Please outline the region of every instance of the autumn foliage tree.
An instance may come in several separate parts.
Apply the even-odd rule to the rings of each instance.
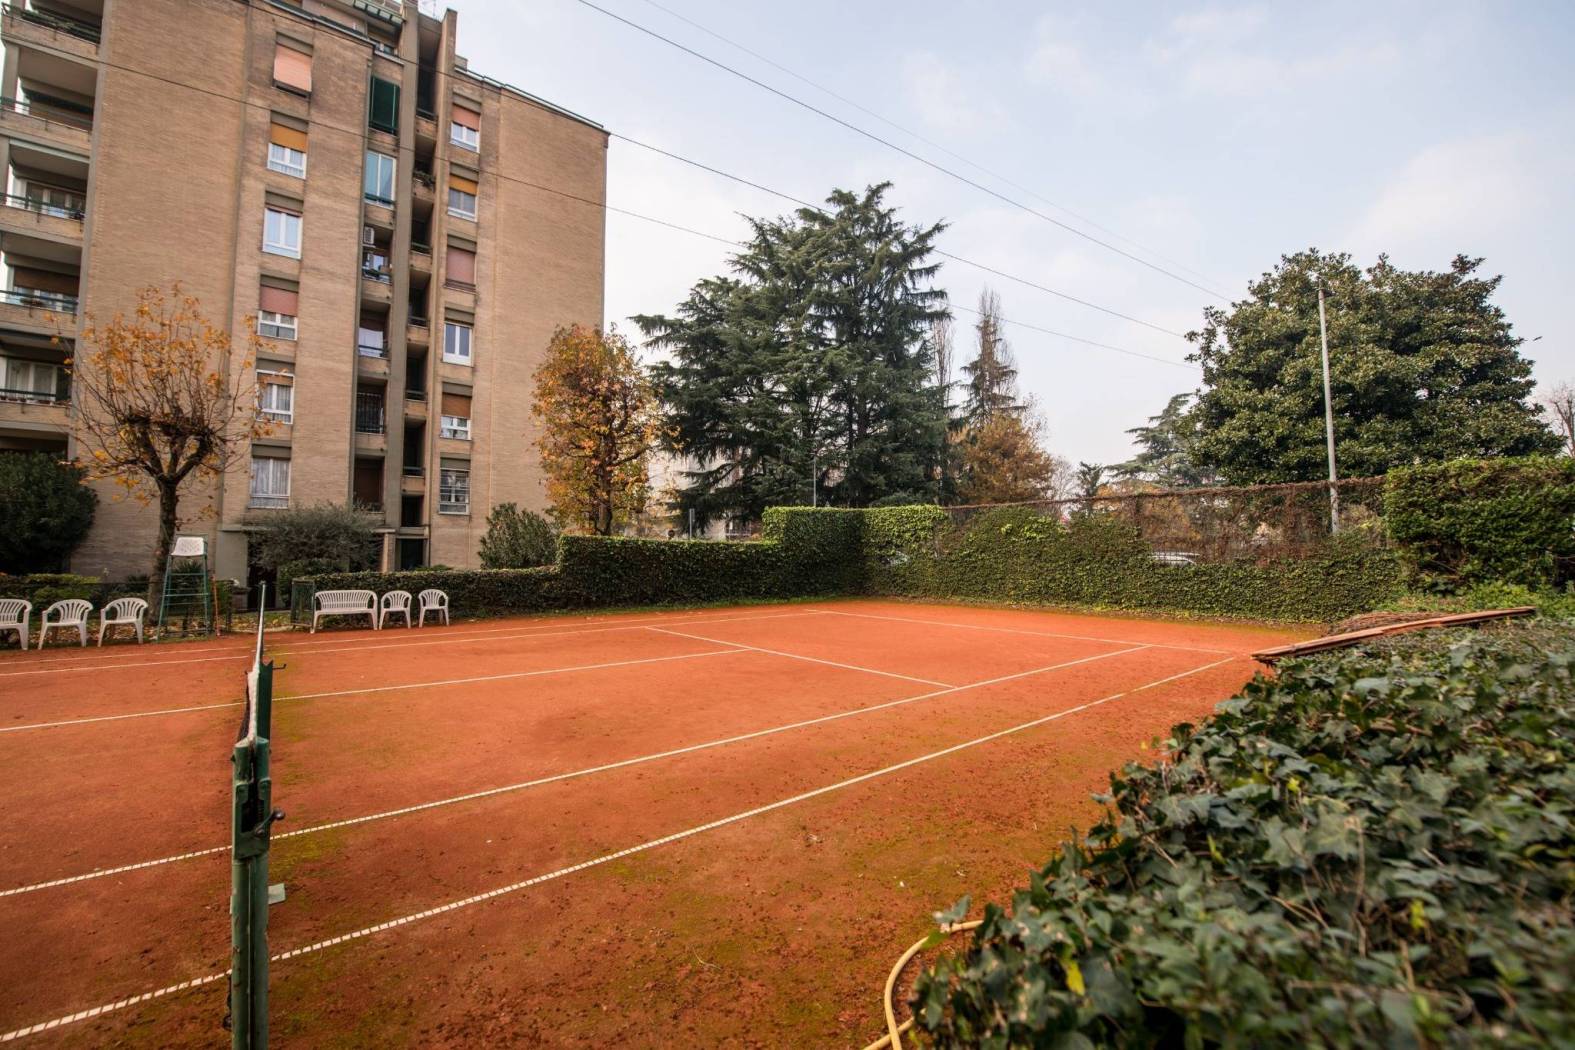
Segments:
[[[159,534],[150,572],[150,588],[159,587],[180,518],[182,491],[193,479],[214,482],[246,456],[252,439],[267,434],[271,426],[257,416],[255,388],[250,378],[261,341],[248,321],[244,346],[237,350],[228,332],[210,323],[201,312],[199,301],[175,284],[168,292],[156,287],[144,288],[130,317],[120,314],[102,325],[89,318],[76,357],[70,362],[83,466],[90,478],[112,480],[128,497],[159,508]]]
[[[543,429],[537,441],[554,516],[564,528],[583,528],[597,535],[610,535],[645,509],[649,483],[647,458],[661,435],[660,409],[650,381],[627,340],[611,327],[605,333],[594,327],[579,325],[556,330],[536,375],[532,413]]]

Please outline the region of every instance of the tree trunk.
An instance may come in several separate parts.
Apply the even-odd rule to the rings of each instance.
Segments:
[[[153,617],[158,617],[162,594],[163,580],[178,524],[178,485],[161,481],[156,483],[159,497],[159,536],[148,584],[148,594],[149,608]]]

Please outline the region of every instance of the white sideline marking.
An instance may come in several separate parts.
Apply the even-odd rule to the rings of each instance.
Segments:
[[[276,840],[371,822],[490,797],[755,739],[896,707],[1144,650],[1145,644],[1130,648],[1076,659],[982,681],[875,704],[719,739],[433,801],[273,834]],[[229,846],[219,846],[96,871],[0,891],[1,898],[225,852]]]
[[[555,668],[437,681],[398,684],[306,694],[294,694],[274,698],[274,702],[317,699],[505,680],[572,672],[614,668],[626,666],[748,652],[747,648],[737,647],[728,649]],[[91,717],[25,725],[0,727],[0,733],[51,728],[64,726],[243,706],[241,701],[210,705]]]
[[[1028,630],[990,625],[970,624],[910,617],[850,612],[833,609],[816,608],[811,610],[823,614],[929,625],[930,626],[989,631],[1033,636],[1129,645],[1143,644],[1155,647],[1190,652],[1239,655],[1246,655],[1235,650],[1181,645],[1158,642],[1139,643],[1131,639],[1120,639]]]
[[[1196,674],[1244,657],[1232,655],[1202,666],[1142,685],[951,746],[668,835],[646,841],[624,849],[405,916],[273,955],[269,962],[279,962],[496,899],[530,887],[739,822],[1016,734],[1124,697]],[[227,978],[228,971],[190,980],[0,1035],[1,1043]]]
[[[377,645],[369,644],[343,645],[344,640],[320,639],[313,648],[296,647],[272,652],[271,656],[308,655],[326,653],[467,643],[488,640],[477,635],[469,634],[461,636],[447,636],[430,640],[396,642]],[[95,663],[84,666],[52,667],[0,672],[0,677],[97,671],[127,667],[154,666],[173,666],[192,663],[251,659],[253,654],[249,649],[230,656],[159,660],[128,663]],[[599,626],[583,630],[547,631],[537,628],[509,629],[487,632],[507,638],[528,638],[583,635],[645,629],[644,624],[636,623],[630,625]],[[785,616],[804,615],[817,610],[805,610],[801,612],[678,622],[717,623],[781,618]],[[367,637],[366,644],[375,641],[373,637]],[[51,663],[67,663],[65,659]]]
[[[744,643],[727,641],[659,627],[645,627],[646,630],[717,644],[735,645],[756,652],[829,666],[929,685],[952,688],[948,683],[885,671],[783,651],[748,645]]]

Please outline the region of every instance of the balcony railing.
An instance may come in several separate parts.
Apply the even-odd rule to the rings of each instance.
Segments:
[[[102,36],[100,26],[57,13],[28,9],[20,5],[7,4],[0,7],[5,16],[18,18],[25,21],[62,32],[97,44]]]
[[[82,207],[57,205],[35,198],[10,194],[3,194],[3,201],[6,206],[29,211],[39,214],[80,221],[84,220],[85,212]]]
[[[424,466],[421,464],[404,463],[402,467],[403,476],[421,478],[424,474]]]
[[[79,302],[78,297],[70,294],[23,288],[0,290],[0,302],[31,308],[40,308],[58,312],[76,314]]]
[[[83,113],[40,101],[31,101],[0,97],[0,109],[9,110],[84,131],[92,131],[93,123],[91,116]]]
[[[384,401],[381,393],[358,392],[356,396],[355,415],[355,428],[358,433],[373,434],[382,434],[384,430]]]

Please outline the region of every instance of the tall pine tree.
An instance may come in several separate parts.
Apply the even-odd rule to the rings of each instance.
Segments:
[[[967,421],[971,426],[979,426],[993,421],[1002,415],[1021,415],[1024,406],[1017,401],[1017,373],[1009,344],[1004,336],[999,294],[986,287],[980,294],[978,311],[979,319],[976,324],[977,350],[975,358],[962,367],[967,376],[967,394],[964,408]]]
[[[884,199],[889,183],[858,193],[835,191],[824,209],[802,209],[784,219],[751,219],[752,238],[732,262],[733,275],[702,280],[672,315],[635,317],[652,345],[672,355],[652,368],[659,393],[667,405],[672,449],[690,460],[677,496],[680,509],[694,508],[698,518],[756,518],[769,505],[808,503],[813,489],[820,501],[857,506],[895,497],[928,498],[935,495],[946,427],[943,392],[935,380],[931,324],[946,314],[944,294],[932,287],[938,265],[928,261],[943,225],[906,226]]]

